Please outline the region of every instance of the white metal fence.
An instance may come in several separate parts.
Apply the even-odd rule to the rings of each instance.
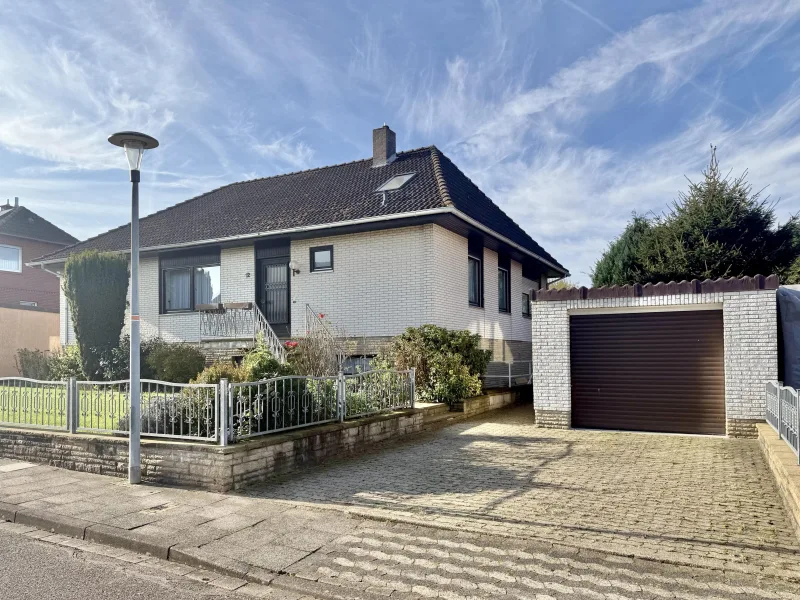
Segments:
[[[67,411],[68,381],[42,381],[19,377],[9,378],[0,378],[0,423],[46,428],[67,429]]]
[[[216,441],[219,404],[219,386],[212,384],[180,384],[146,379],[141,381],[141,432],[143,436],[209,441]],[[84,431],[123,433],[127,434],[130,429],[129,409],[130,403],[130,384],[128,380],[106,382],[78,381],[76,394],[78,415],[77,429]]]
[[[800,464],[800,407],[797,390],[787,386],[783,386],[776,381],[766,383],[766,420],[776,431],[780,438],[784,440],[798,457],[798,461]]]
[[[415,395],[414,373],[413,369],[406,371],[371,371],[360,374],[316,377],[290,376],[249,383],[182,384],[153,380],[141,380],[141,436],[195,441],[218,442],[225,446],[229,442],[299,428],[405,408],[413,408]],[[23,378],[0,378],[0,425],[57,429],[72,432],[91,432],[127,435],[130,428],[130,382],[126,380],[105,382],[87,381],[41,381]]]
[[[492,361],[487,365],[487,369],[483,376],[484,386],[487,389],[512,387],[525,385],[529,385],[532,380],[532,363],[529,361],[505,362],[499,361]]]

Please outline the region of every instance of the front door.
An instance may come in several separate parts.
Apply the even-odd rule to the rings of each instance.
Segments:
[[[279,337],[290,337],[289,271],[288,258],[270,258],[261,261],[259,305],[270,325]]]

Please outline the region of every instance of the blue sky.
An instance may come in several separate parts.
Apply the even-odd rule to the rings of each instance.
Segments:
[[[82,239],[128,221],[129,193],[123,155],[105,141],[114,130],[137,129],[158,137],[162,146],[144,157],[141,210],[146,214],[231,182],[367,157],[371,152],[371,129],[387,122],[397,133],[400,150],[436,144],[583,284],[601,251],[623,228],[631,212],[660,211],[686,187],[685,176],[697,179],[707,161],[709,144],[716,144],[722,167],[738,173],[748,168],[754,188],[767,186],[782,219],[800,208],[800,1],[595,0],[340,2],[203,2],[77,2],[0,0],[0,199],[20,197],[22,203]]]

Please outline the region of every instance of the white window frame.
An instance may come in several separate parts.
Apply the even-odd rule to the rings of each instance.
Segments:
[[[19,268],[15,270],[10,269],[6,269],[0,268],[0,271],[5,272],[18,273],[22,273],[22,251],[21,247],[13,246],[12,245],[0,244],[0,248],[5,248],[12,249],[17,251]]]

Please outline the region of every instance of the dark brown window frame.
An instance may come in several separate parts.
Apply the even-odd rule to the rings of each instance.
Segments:
[[[522,311],[522,317],[530,319],[531,317],[531,293],[522,292],[522,304],[523,302]]]
[[[326,245],[322,246],[310,247],[310,272],[329,272],[334,270],[334,249],[333,245]],[[326,251],[330,251],[330,267],[316,267],[314,256],[315,252]]]
[[[195,297],[195,283],[196,269],[210,267],[220,267],[220,281],[221,279],[221,267],[220,262],[210,263],[202,263],[172,267],[160,267],[159,286],[159,302],[160,314],[164,315],[181,314],[185,314],[197,312]],[[189,293],[191,307],[187,309],[168,309],[166,306],[166,273],[170,271],[184,271],[186,270],[190,271],[189,283],[190,287]]]

